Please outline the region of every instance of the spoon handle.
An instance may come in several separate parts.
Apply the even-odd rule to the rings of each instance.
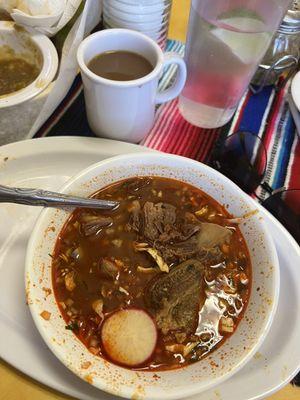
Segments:
[[[109,210],[115,208],[120,204],[117,202],[97,199],[83,198],[38,189],[28,189],[9,187],[0,185],[0,203],[13,203],[34,206],[51,207],[56,208],[77,207],[86,208],[105,209]]]

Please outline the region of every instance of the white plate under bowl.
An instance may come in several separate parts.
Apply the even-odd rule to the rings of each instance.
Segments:
[[[113,394],[128,398],[137,397],[149,400],[174,400],[200,393],[220,384],[240,370],[252,357],[259,348],[266,337],[276,312],[279,295],[279,267],[276,250],[270,235],[266,229],[263,217],[257,211],[257,204],[231,181],[223,175],[208,166],[193,160],[173,155],[146,152],[139,154],[131,154],[114,157],[92,165],[71,179],[60,191],[66,194],[75,194],[85,198],[100,189],[121,180],[138,176],[159,176],[176,179],[183,181],[201,189],[220,203],[226,205],[229,212],[233,215],[238,216],[254,212],[251,218],[247,218],[240,227],[248,247],[252,264],[252,289],[245,313],[234,334],[219,348],[202,360],[187,367],[169,371],[155,371],[155,374],[142,370],[137,372],[123,368],[91,354],[74,333],[65,329],[65,322],[58,307],[52,284],[51,262],[58,235],[72,211],[52,209],[46,209],[41,215],[32,233],[28,246],[26,261],[26,286],[28,302],[35,323],[47,345],[68,368],[84,380],[89,380],[92,385]],[[47,320],[42,317],[45,310],[52,316]],[[45,297],[45,288],[51,288],[50,293]],[[84,366],[89,363],[88,371]]]
[[[294,77],[292,81],[291,87],[291,91],[292,97],[297,108],[300,113],[300,70]]]
[[[23,282],[23,270],[27,241],[40,209],[11,205],[0,205],[0,217],[3,222],[0,237],[0,356],[6,361],[31,377],[53,388],[82,400],[109,400],[113,397],[92,387],[79,379],[62,366],[47,348],[34,327],[29,311],[25,304],[25,294]],[[298,345],[298,336],[300,329],[300,317],[297,311],[300,307],[300,294],[298,290],[300,279],[298,268],[300,257],[299,248],[282,226],[259,206],[264,215],[277,247],[281,270],[281,291],[278,310],[268,337],[258,353],[240,372],[215,389],[189,399],[193,400],[257,400],[269,395],[283,386],[297,373],[300,363],[300,349]],[[114,155],[145,151],[143,147],[107,140],[83,138],[65,138],[59,137],[26,141],[0,147],[0,182],[4,184],[27,187],[37,186],[54,190],[61,186],[70,176],[91,164]]]

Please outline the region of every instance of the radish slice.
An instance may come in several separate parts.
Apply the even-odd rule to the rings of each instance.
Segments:
[[[101,334],[103,347],[106,353],[111,359],[111,360],[128,367],[138,366],[145,363],[152,355],[155,349],[157,341],[157,330],[154,322],[150,316],[145,311],[138,309],[128,309],[115,312],[104,321]]]

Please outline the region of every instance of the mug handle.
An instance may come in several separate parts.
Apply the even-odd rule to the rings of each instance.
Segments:
[[[177,54],[173,52],[169,52],[164,54],[163,68],[173,64],[178,65],[178,68],[176,78],[173,84],[167,89],[157,93],[156,100],[156,104],[160,104],[172,100],[178,96],[184,87],[186,81],[187,73],[186,65],[183,59]]]

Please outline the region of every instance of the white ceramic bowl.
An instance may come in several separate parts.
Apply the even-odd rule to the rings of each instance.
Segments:
[[[111,3],[104,3],[103,7],[104,15],[108,15],[108,16],[127,21],[134,23],[152,23],[154,22],[161,23],[168,18],[169,6],[166,7],[165,10],[159,10],[155,12],[150,12],[142,14],[140,13],[131,13],[127,11],[123,11],[119,9],[114,7]]]
[[[0,52],[6,46],[14,51],[15,54],[18,55],[32,63],[36,64],[40,68],[40,72],[37,78],[29,85],[23,89],[6,95],[0,96],[0,109],[17,105],[35,97],[47,88],[54,78],[58,68],[58,57],[57,52],[53,44],[47,36],[38,33],[30,28],[24,28],[18,27],[14,22],[6,21],[0,21]]]
[[[178,370],[152,373],[143,371],[136,372],[119,367],[91,354],[72,332],[65,329],[65,323],[61,316],[52,291],[47,297],[45,288],[52,289],[51,270],[51,258],[57,237],[69,215],[67,211],[49,209],[42,212],[30,239],[26,260],[26,290],[30,309],[35,323],[46,343],[56,356],[74,373],[95,386],[112,394],[134,399],[178,399],[204,391],[219,384],[237,372],[256,352],[265,338],[272,322],[277,306],[279,291],[279,268],[275,248],[263,220],[263,216],[256,212],[240,226],[247,243],[251,257],[253,269],[253,284],[249,304],[244,317],[239,325],[237,330],[222,346],[200,362]],[[113,182],[130,177],[141,176],[160,176],[178,179],[199,187],[219,202],[228,206],[228,210],[236,217],[256,209],[256,203],[227,178],[205,165],[182,157],[157,153],[142,153],[115,157],[101,162],[90,167],[69,181],[62,189],[63,193],[87,196]],[[40,314],[47,310],[51,315],[49,320],[44,320]],[[85,369],[86,364],[90,362],[90,367]]]
[[[33,16],[25,13],[15,8],[11,14],[11,16],[14,20],[14,21],[23,26],[23,25],[34,28],[49,28],[56,24],[60,19],[63,13],[63,9],[59,12],[55,14],[49,15],[35,15]]]
[[[152,31],[156,32],[168,26],[169,22],[170,21],[161,21],[161,20],[150,22],[141,22],[131,21],[124,19],[119,18],[114,16],[115,15],[105,15],[104,13],[104,18],[105,22],[107,22],[119,27],[123,28],[132,29],[138,30],[142,32],[147,31]]]
[[[163,12],[170,6],[171,1],[166,2],[161,0],[153,1],[146,0],[144,1],[136,0],[138,1],[130,0],[109,0],[109,5],[121,11],[121,12],[125,12],[129,13],[133,15],[138,14],[145,14]]]
[[[161,38],[164,38],[162,39],[166,40],[168,28],[168,26],[165,26],[165,27],[158,31],[159,30],[153,30],[149,31],[145,30],[141,30],[136,28],[120,28],[123,29],[128,29],[135,30],[142,33],[147,36],[151,38],[155,41],[157,41]],[[110,29],[120,29],[119,27],[120,25],[111,21],[112,20],[107,20],[105,21],[104,22],[104,27]]]

